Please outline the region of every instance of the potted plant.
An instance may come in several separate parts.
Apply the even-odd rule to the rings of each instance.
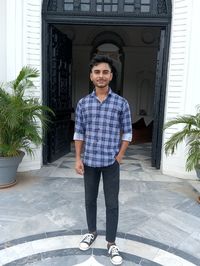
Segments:
[[[186,171],[190,171],[195,169],[198,177],[200,178],[200,105],[197,105],[197,111],[195,115],[189,115],[179,116],[169,121],[164,125],[164,129],[165,129],[177,124],[183,124],[183,128],[179,131],[175,133],[169,138],[165,144],[165,151],[167,155],[172,154],[174,153],[177,148],[178,144],[186,140],[187,153],[186,166]]]
[[[39,77],[39,72],[34,68],[27,66],[22,68],[17,78],[13,81],[0,85],[0,188],[2,188],[15,184],[16,180],[16,172],[19,164],[26,152],[29,155],[33,155],[34,148],[33,145],[37,146],[42,143],[41,125],[45,129],[49,120],[48,113],[53,113],[49,107],[41,105],[36,97],[28,96],[27,90],[34,88],[33,79]]]

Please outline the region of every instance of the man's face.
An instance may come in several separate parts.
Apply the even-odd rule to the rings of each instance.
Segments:
[[[93,83],[96,89],[97,88],[107,88],[109,84],[109,83],[112,79],[113,75],[110,68],[109,64],[105,63],[99,63],[99,64],[93,67],[90,74],[90,78]]]

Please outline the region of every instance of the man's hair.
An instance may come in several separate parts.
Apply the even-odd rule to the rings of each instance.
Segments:
[[[96,66],[101,63],[107,63],[109,66],[111,70],[112,73],[113,71],[113,62],[111,58],[107,56],[103,55],[97,55],[93,57],[90,62],[89,69],[91,73],[93,67]]]

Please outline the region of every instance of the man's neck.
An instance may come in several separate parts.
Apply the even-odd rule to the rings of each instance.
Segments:
[[[106,99],[107,96],[109,91],[109,87],[104,87],[106,88],[95,88],[97,98],[102,102]]]
[[[107,95],[109,91],[109,87],[104,87],[106,88],[95,88],[96,94],[98,96],[106,96]]]

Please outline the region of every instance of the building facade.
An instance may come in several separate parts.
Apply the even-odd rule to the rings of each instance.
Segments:
[[[133,123],[143,120],[147,126],[154,122],[152,163],[165,174],[186,178],[195,178],[194,172],[185,173],[185,144],[180,145],[175,155],[166,158],[162,144],[180,128],[174,127],[162,132],[162,126],[164,122],[178,115],[195,113],[195,107],[200,101],[200,93],[198,75],[200,67],[200,53],[198,46],[200,37],[199,32],[200,17],[198,13],[200,6],[200,0],[161,0],[153,1],[149,0],[121,1],[79,1],[1,0],[0,7],[0,30],[1,34],[0,53],[0,81],[6,81],[14,79],[23,65],[31,65],[39,69],[41,74],[35,83],[37,88],[32,93],[51,107],[57,108],[59,120],[55,122],[57,126],[56,131],[50,134],[44,146],[36,149],[34,158],[25,157],[19,169],[24,170],[38,169],[45,163],[58,159],[61,155],[70,150],[69,125],[65,127],[66,121],[60,123],[61,118],[65,113],[68,120],[73,121],[75,108],[77,101],[91,90],[91,86],[88,81],[88,64],[92,55],[96,53],[107,54],[113,58],[115,63],[116,74],[112,85],[115,91],[128,99],[131,107]],[[59,61],[59,71],[55,71],[54,63]],[[152,7],[152,15],[148,14]],[[120,15],[104,15],[107,13]],[[64,90],[67,85],[68,90]]]

